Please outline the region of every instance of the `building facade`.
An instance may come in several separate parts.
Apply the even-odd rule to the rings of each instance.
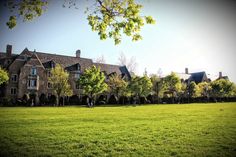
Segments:
[[[0,52],[0,66],[8,71],[9,75],[9,81],[1,87],[0,92],[0,97],[6,97],[14,99],[21,98],[26,94],[33,95],[35,98],[35,102],[38,103],[39,102],[39,98],[42,94],[48,97],[50,97],[53,93],[50,82],[48,81],[48,77],[50,77],[50,73],[51,69],[55,67],[56,64],[60,64],[69,74],[69,82],[72,88],[74,96],[75,95],[81,96],[82,91],[77,87],[76,82],[79,78],[81,74],[83,74],[84,70],[92,66],[99,67],[102,72],[104,72],[105,76],[108,77],[112,74],[116,74],[121,76],[125,79],[130,79],[131,77],[129,72],[125,66],[111,65],[112,64],[94,63],[92,59],[84,58],[80,57],[81,51],[77,50],[75,56],[69,56],[46,53],[34,51],[31,51],[26,48],[19,54],[12,54],[12,45],[7,45],[6,52]]]

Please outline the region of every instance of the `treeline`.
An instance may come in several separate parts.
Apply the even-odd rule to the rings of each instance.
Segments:
[[[212,102],[219,102],[236,101],[236,85],[228,79],[218,79],[211,82],[202,82],[197,84],[194,82],[189,82],[186,80],[181,80],[174,72],[165,77],[160,77],[156,75],[147,76],[145,73],[143,76],[133,76],[130,80],[130,78],[114,74],[106,76],[100,70],[100,69],[94,66],[85,70],[84,72],[76,82],[79,92],[72,95],[73,92],[69,83],[69,73],[64,70],[58,63],[55,68],[51,70],[51,77],[49,78],[55,95],[48,97],[44,94],[39,95],[39,105],[58,105],[88,105],[115,104],[150,104],[179,103]],[[0,104],[5,106],[14,105],[34,105],[32,99],[27,92],[22,98],[16,101],[7,98],[1,99]],[[82,96],[77,96],[82,94]]]

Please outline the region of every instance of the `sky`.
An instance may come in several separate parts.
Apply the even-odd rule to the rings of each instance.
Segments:
[[[101,41],[96,32],[91,31],[91,27],[89,26],[84,13],[86,7],[91,2],[87,1],[78,1],[78,9],[62,8],[63,0],[52,0],[49,4],[48,9],[42,16],[30,22],[25,22],[19,21],[17,26],[11,30],[5,25],[10,15],[7,9],[0,5],[0,51],[5,52],[7,43],[13,45],[13,53],[21,53],[26,46],[30,51],[35,49],[40,52],[55,53],[65,55],[75,56],[75,51],[80,49],[82,57],[95,59],[103,55],[107,63],[112,64],[117,64],[120,53],[124,53],[127,58],[135,57],[137,64],[136,74],[143,75],[145,68],[150,75],[152,73],[157,74],[160,68],[163,76],[172,72],[184,73],[184,69],[188,68],[190,72],[205,71],[212,78],[216,78],[220,71],[225,75],[229,76],[230,80],[236,82],[235,62],[236,54],[236,1],[230,0],[221,0],[223,1],[211,0],[140,0],[136,2],[143,4],[142,15],[151,15],[156,21],[156,25],[145,25],[141,32],[143,40],[136,42],[132,42],[131,38],[123,36],[121,44],[116,46],[111,39]]]

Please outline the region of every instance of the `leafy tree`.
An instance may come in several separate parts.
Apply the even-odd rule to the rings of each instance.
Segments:
[[[194,97],[199,97],[200,96],[200,92],[199,88],[196,84],[195,82],[191,81],[188,87],[189,96],[193,98]]]
[[[201,96],[206,97],[208,98],[211,90],[211,87],[209,83],[206,82],[202,82],[198,84],[199,90]]]
[[[188,95],[187,84],[185,82],[181,82],[181,89],[178,95],[178,96],[182,98],[185,97],[185,98],[189,96]]]
[[[146,98],[152,91],[152,83],[150,78],[146,76],[140,77],[137,76],[132,78],[130,83],[129,86],[129,87],[131,91],[133,96],[136,96],[139,100],[139,104],[140,102],[140,97],[144,97],[146,100]]]
[[[120,96],[124,96],[128,95],[126,93],[127,90],[126,90],[128,83],[124,80],[119,75],[115,74],[115,75],[110,76],[107,82],[108,87],[108,91],[111,93],[115,94],[115,96],[117,97],[118,101]]]
[[[100,68],[95,68],[97,67],[93,66],[90,68],[86,69],[79,79],[77,83],[78,83],[78,85],[82,87],[83,91],[83,93],[89,96],[92,100],[94,103],[95,98],[98,94],[102,93],[107,90],[108,87],[106,83],[105,84],[105,79],[104,72],[103,74],[100,70]]]
[[[211,87],[211,95],[214,97],[230,97],[235,95],[235,87],[234,83],[229,81],[230,80],[224,79],[219,79],[217,80],[216,80],[210,83]]]
[[[234,83],[233,82],[232,91],[232,95],[230,96],[235,97],[236,97],[236,84]]]
[[[72,94],[72,90],[69,84],[69,80],[68,82],[69,77],[69,73],[65,71],[61,65],[60,64],[56,64],[55,68],[52,68],[51,71],[51,76],[48,78],[52,86],[52,88],[57,97],[56,101],[57,107],[59,104],[60,97],[63,97],[63,106],[64,104],[64,97],[67,96],[71,96]]]
[[[17,24],[17,19],[20,17],[24,18],[23,19],[23,21],[30,21],[40,16],[46,11],[46,6],[47,8],[48,2],[45,0],[17,0],[19,1],[13,0],[7,0],[5,5],[6,5],[12,14],[9,18],[9,21],[6,23],[7,25],[10,29],[14,28]]]
[[[170,93],[172,98],[172,102],[174,102],[174,98],[177,97],[178,93],[181,92],[181,84],[182,86],[180,78],[174,73],[172,71],[172,73],[164,78],[164,85],[165,93]]]
[[[7,71],[6,71],[0,67],[0,85],[8,81],[9,79]]]
[[[140,14],[142,6],[133,0],[94,0],[93,4],[84,11],[87,15],[87,20],[93,31],[96,31],[100,37],[101,41],[107,39],[108,37],[113,39],[116,45],[121,42],[122,31],[126,35],[132,37],[132,40],[135,41],[142,39],[142,36],[140,35],[140,31],[144,24],[154,24],[155,20],[150,16],[141,16]],[[9,18],[7,25],[10,29],[14,28],[17,24],[17,20],[21,17],[25,21],[29,21],[34,19],[42,15],[47,9],[48,4],[49,0],[21,0],[17,1],[13,0],[8,0],[6,4],[12,14]],[[69,0],[69,8],[73,6],[76,8],[76,2],[73,0]],[[63,5],[65,8],[65,3]]]
[[[159,100],[162,96],[163,97],[164,88],[163,87],[163,79],[162,79],[158,76],[154,74],[153,73],[150,77],[152,84],[152,89],[154,93],[155,96],[156,94],[158,102],[159,104]]]

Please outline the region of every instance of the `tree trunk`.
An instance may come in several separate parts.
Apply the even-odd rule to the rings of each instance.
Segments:
[[[157,103],[159,104],[160,103],[159,100],[159,90],[157,93]]]
[[[174,104],[174,92],[172,92],[172,104]]]
[[[59,106],[59,103],[60,97],[61,96],[57,95],[56,102],[56,106]]]
[[[140,100],[140,95],[138,95],[138,102],[140,106],[141,104],[141,100],[140,102],[141,98]]]

